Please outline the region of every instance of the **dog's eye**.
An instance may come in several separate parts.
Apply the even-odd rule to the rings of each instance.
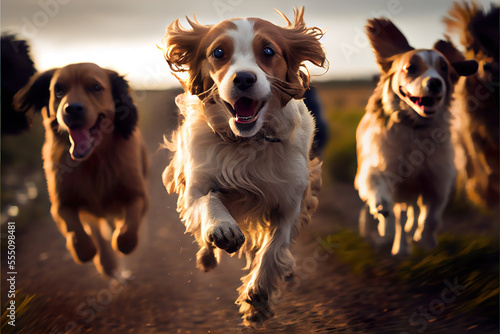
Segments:
[[[60,98],[64,97],[64,92],[60,85],[58,84],[57,83],[54,87],[54,94],[57,99],[62,99]]]
[[[223,49],[219,47],[220,48],[216,48],[212,53],[212,56],[217,59],[221,59],[223,58],[225,54],[224,49]]]
[[[412,64],[408,64],[404,66],[403,69],[406,73],[411,74],[415,74],[417,71],[417,67],[414,65]]]
[[[265,56],[272,56],[276,53],[275,52],[272,48],[268,47],[265,47],[263,50]]]
[[[92,86],[92,90],[95,92],[98,92],[102,90],[103,89],[102,86],[98,85],[100,84],[96,84]]]

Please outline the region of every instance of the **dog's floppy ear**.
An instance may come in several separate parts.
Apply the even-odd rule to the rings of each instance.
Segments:
[[[304,19],[304,7],[294,9],[294,20],[293,24],[282,12],[275,10],[284,18],[288,25],[280,30],[283,34],[288,46],[287,57],[288,72],[287,73],[287,82],[291,84],[291,88],[290,92],[293,92],[293,87],[297,85],[297,91],[292,98],[301,98],[306,89],[308,89],[310,77],[308,72],[301,70],[304,62],[309,61],[314,65],[320,67],[327,67],[327,61],[325,52],[319,40],[324,34],[320,28],[314,27],[307,28]]]
[[[51,117],[48,105],[50,98],[50,83],[54,74],[57,69],[53,69],[38,73],[31,77],[28,83],[15,94],[13,101],[14,110],[21,112],[26,112],[32,109],[37,112],[41,111],[45,106],[46,108],[47,116]]]
[[[383,18],[369,19],[366,28],[366,32],[376,57],[376,60],[383,72],[387,73],[390,69],[392,65],[392,56],[413,50],[414,48],[410,46],[406,38],[401,32],[390,20]]]
[[[129,93],[129,86],[127,81],[117,73],[113,71],[108,71],[112,89],[112,94],[115,105],[115,112],[114,129],[115,133],[121,135],[123,138],[128,139],[137,124],[138,118],[137,110]]]
[[[453,68],[453,73],[451,73],[451,78],[453,82],[457,82],[460,76],[468,76],[473,74],[477,72],[478,68],[478,63],[474,60],[466,60],[464,57],[453,44],[453,43],[449,41],[440,40],[435,43],[433,48],[441,53],[446,58]]]
[[[189,90],[191,94],[198,95],[209,89],[214,83],[208,75],[205,79],[202,75],[202,60],[205,55],[205,50],[199,50],[200,45],[203,38],[211,27],[199,24],[195,19],[194,21],[186,18],[192,29],[187,29],[182,26],[178,20],[170,24],[163,39],[163,44],[165,45],[164,56],[172,71],[177,72],[189,72],[189,78],[187,83],[181,83]]]

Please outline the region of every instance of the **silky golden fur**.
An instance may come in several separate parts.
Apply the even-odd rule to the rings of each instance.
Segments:
[[[18,110],[33,108],[42,112],[45,131],[45,141],[42,151],[43,163],[51,204],[51,214],[59,229],[66,239],[68,249],[77,263],[93,260],[96,267],[100,273],[110,276],[118,275],[117,264],[113,250],[128,254],[135,248],[138,241],[137,233],[148,206],[146,183],[148,164],[147,152],[139,130],[136,126],[137,117],[136,110],[129,95],[127,82],[115,72],[103,69],[92,63],[82,63],[51,70],[36,75],[15,97],[15,104]],[[98,137],[90,154],[84,160],[74,160],[71,153],[69,138],[66,125],[60,123],[63,118],[61,114],[69,103],[82,103],[84,112],[84,119],[93,123],[101,116],[99,127],[94,134]],[[55,80],[64,76],[66,90],[63,98],[54,97]],[[83,79],[88,80],[98,80],[102,86],[97,95],[84,88]],[[109,230],[108,223],[113,224],[115,229],[111,239],[112,249],[108,238]]]

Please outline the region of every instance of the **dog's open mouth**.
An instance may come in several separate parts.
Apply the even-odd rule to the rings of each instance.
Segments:
[[[412,96],[410,93],[406,92],[400,86],[400,91],[401,95],[405,98],[407,103],[412,105],[413,108],[419,110],[422,115],[431,116],[435,113],[438,105],[442,98],[442,95],[434,96]]]
[[[93,150],[96,144],[97,144],[97,140],[100,136],[100,127],[102,119],[106,116],[100,114],[97,119],[96,123],[89,129],[84,127],[80,127],[75,129],[69,129],[69,136],[71,145],[70,152],[72,159],[77,160],[83,160],[88,157]]]
[[[265,101],[252,100],[252,99],[245,97],[241,97],[232,105],[229,103],[224,101],[226,107],[230,112],[236,119],[236,123],[243,124],[251,124],[255,122],[258,118],[262,109],[265,104]]]

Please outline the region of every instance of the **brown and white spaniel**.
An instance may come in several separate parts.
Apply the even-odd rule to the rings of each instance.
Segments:
[[[171,162],[164,172],[163,180],[168,192],[178,194],[178,210],[187,232],[193,234],[200,247],[197,257],[197,266],[202,270],[207,271],[215,268],[223,251],[246,256],[249,274],[244,277],[237,301],[245,324],[260,323],[273,315],[271,299],[282,281],[293,272],[294,259],[290,251],[291,244],[301,225],[309,221],[317,205],[316,193],[321,185],[320,162],[309,159],[315,127],[314,120],[301,98],[309,83],[309,72],[302,70],[304,62],[308,61],[317,66],[324,66],[326,61],[324,51],[319,40],[323,34],[320,29],[306,27],[303,8],[295,10],[295,19],[292,23],[283,15],[289,25],[281,27],[259,18],[242,18],[227,20],[212,26],[206,26],[190,20],[191,29],[182,28],[178,20],[171,24],[164,39],[166,60],[174,71],[187,71],[188,77],[183,83],[185,93],[178,96],[176,101],[184,118],[180,127],[165,144],[174,153]]]

